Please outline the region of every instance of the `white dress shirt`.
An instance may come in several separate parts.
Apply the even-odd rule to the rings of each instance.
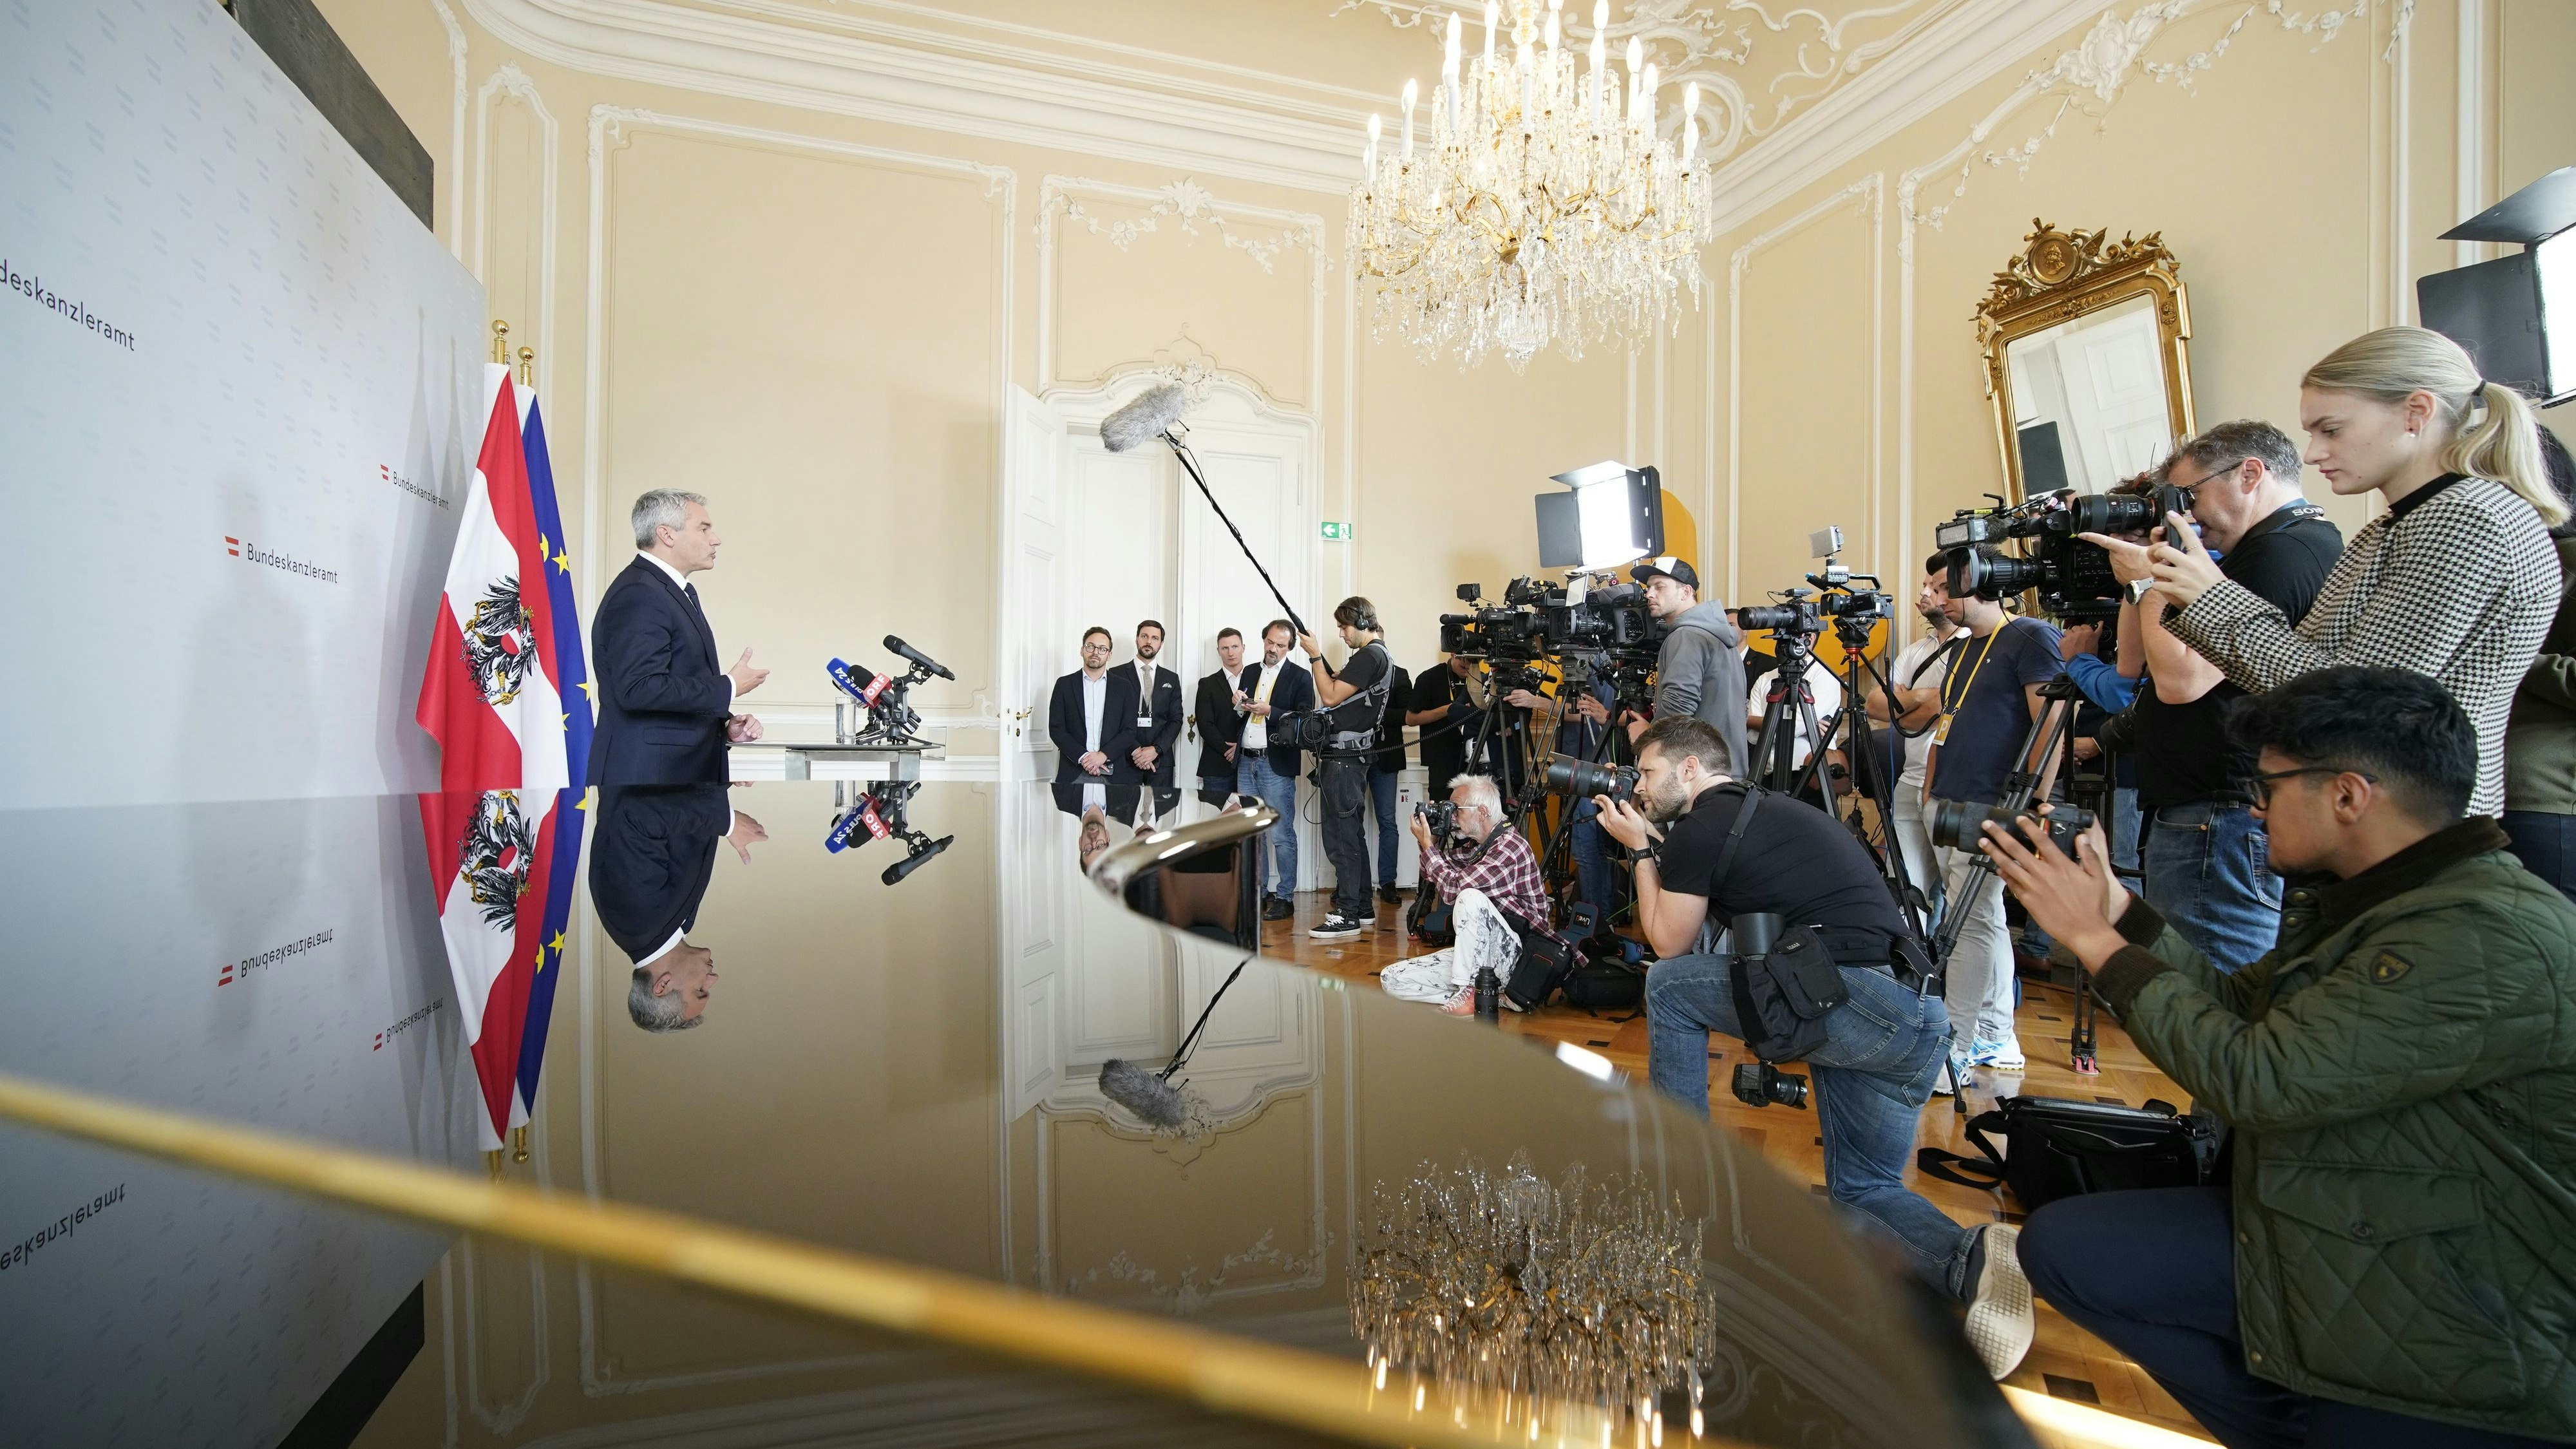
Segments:
[[[1247,714],[1238,752],[1238,758],[1247,753],[1261,751],[1267,748],[1267,718]],[[1287,666],[1284,658],[1278,666],[1265,665],[1256,686],[1253,698],[1257,703],[1268,704],[1281,672]]]
[[[686,577],[667,561],[648,551],[638,550],[637,557],[650,562],[672,580],[673,584],[685,593],[691,588]],[[735,693],[735,683],[727,672],[724,676],[727,689],[726,709],[729,716]]]

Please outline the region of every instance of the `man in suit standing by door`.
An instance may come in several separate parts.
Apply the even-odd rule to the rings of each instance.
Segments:
[[[1202,679],[1197,686],[1193,716],[1202,746],[1199,763],[1200,799],[1211,805],[1221,806],[1237,792],[1238,748],[1244,719],[1234,710],[1233,699],[1243,686],[1245,644],[1239,631],[1230,627],[1219,631],[1216,642],[1220,667]]]
[[[1135,748],[1136,674],[1130,669],[1111,670],[1107,665],[1113,638],[1105,628],[1095,626],[1086,631],[1081,646],[1083,668],[1056,680],[1048,711],[1048,733],[1059,754],[1056,782],[1082,784],[1085,808],[1103,803],[1108,785],[1137,783],[1129,753]]]
[[[598,785],[726,783],[728,744],[755,742],[763,733],[757,717],[734,712],[736,700],[760,686],[769,671],[754,667],[747,647],[730,670],[720,668],[715,636],[688,576],[713,568],[721,542],[700,495],[665,488],[639,496],[630,515],[638,555],[610,584],[594,614],[592,649],[597,671],[599,718],[585,783]]]
[[[1285,619],[1272,621],[1263,632],[1263,660],[1248,667],[1233,704],[1244,718],[1238,751],[1238,791],[1258,797],[1278,811],[1281,817],[1268,833],[1275,886],[1265,889],[1263,919],[1282,920],[1293,917],[1298,865],[1296,785],[1303,754],[1293,742],[1274,742],[1270,722],[1274,716],[1312,708],[1315,700],[1312,682],[1305,669],[1287,661],[1296,631]]]
[[[1129,668],[1136,687],[1135,741],[1126,755],[1140,783],[1149,783],[1159,798],[1173,789],[1178,743],[1183,721],[1181,686],[1177,674],[1157,661],[1166,634],[1160,622],[1146,619],[1137,626],[1135,641],[1136,656]]]

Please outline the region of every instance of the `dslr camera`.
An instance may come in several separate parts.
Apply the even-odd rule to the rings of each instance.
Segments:
[[[2051,842],[2071,857],[2075,852],[2075,839],[2095,823],[2095,813],[2072,805],[2052,804],[2045,815],[2037,815],[2032,809],[1937,799],[1927,826],[1936,846],[1973,852],[1982,838],[1982,826],[1990,820],[2018,839],[2022,839],[2016,823],[2020,818],[2036,818],[2042,823]]]
[[[2080,494],[2068,487],[2013,505],[1962,511],[1936,527],[1936,543],[1948,557],[1948,588],[1954,596],[1994,600],[2034,590],[2044,610],[2056,618],[2080,621],[2114,617],[2123,594],[2104,549],[2075,535],[2083,533],[2128,534],[2161,525],[2167,512],[2189,514],[2190,498],[2183,490],[2160,485],[2145,497],[2116,494]],[[1998,546],[2012,539],[2030,539],[2029,552],[2017,556]]]
[[[1423,820],[1435,844],[1445,851],[1451,844],[1457,832],[1457,806],[1454,801],[1443,800],[1416,803],[1413,814]]]
[[[1640,776],[1633,767],[1588,761],[1558,752],[1541,767],[1539,784],[1544,792],[1577,800],[1607,795],[1613,802],[1632,800]]]

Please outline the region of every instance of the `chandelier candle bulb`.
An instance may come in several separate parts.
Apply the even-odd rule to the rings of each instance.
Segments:
[[[1374,113],[1369,117],[1367,146],[1364,155],[1364,188],[1373,183],[1376,169],[1376,159],[1382,127],[1382,118]]]
[[[1404,116],[1402,136],[1402,158],[1410,163],[1414,147],[1414,116],[1418,93],[1417,83],[1409,78],[1402,93]]]
[[[1490,75],[1494,65],[1495,32],[1499,13],[1499,0],[1487,0],[1484,12],[1484,35],[1483,60],[1486,72]]]

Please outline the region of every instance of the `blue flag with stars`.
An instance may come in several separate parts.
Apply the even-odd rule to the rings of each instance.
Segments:
[[[554,637],[541,645],[550,651],[564,708],[564,735],[570,781],[584,781],[595,720],[569,557],[539,406],[531,388],[522,424],[527,476],[542,547]],[[557,983],[561,977],[573,892],[586,819],[587,789],[578,783],[562,791],[556,804],[553,861],[517,1069],[516,1117],[532,1117]]]

